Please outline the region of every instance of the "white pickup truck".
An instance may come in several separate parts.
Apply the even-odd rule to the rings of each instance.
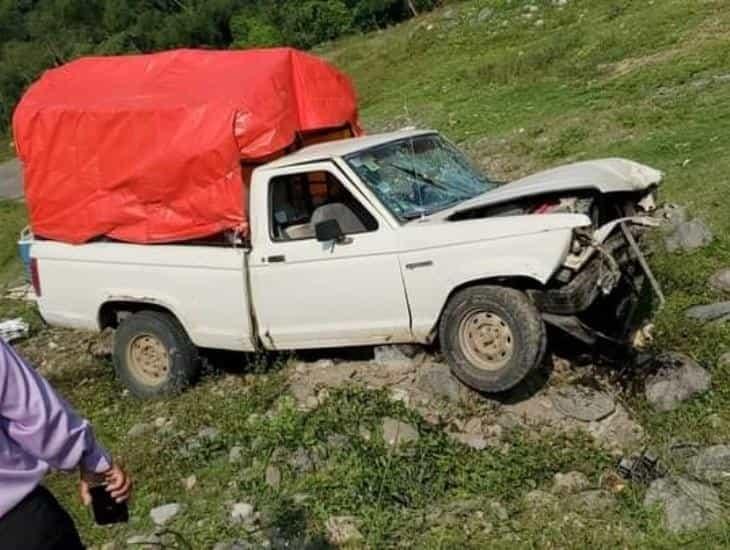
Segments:
[[[206,241],[169,245],[135,245],[103,240],[76,246],[36,239],[31,248],[33,276],[41,315],[52,325],[92,330],[115,329],[113,358],[117,374],[136,396],[147,397],[178,391],[194,380],[199,367],[199,348],[252,351],[438,342],[456,377],[481,391],[498,392],[512,387],[543,359],[548,324],[558,327],[590,345],[626,340],[629,323],[647,266],[635,242],[642,229],[651,224],[655,189],[663,177],[660,171],[628,160],[606,159],[566,165],[505,184],[494,183],[477,171],[453,145],[433,131],[406,131],[316,144],[254,169],[249,196],[250,236],[224,235]]]

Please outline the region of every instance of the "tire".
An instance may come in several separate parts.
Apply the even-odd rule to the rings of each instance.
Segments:
[[[502,392],[514,387],[534,368],[540,364],[545,352],[547,338],[545,325],[538,310],[523,292],[510,288],[487,285],[470,287],[456,293],[448,302],[442,315],[439,326],[442,350],[450,365],[452,373],[465,384],[479,391],[490,393]]]
[[[124,320],[115,332],[113,350],[113,362],[116,374],[123,384],[138,398],[150,399],[179,393],[194,382],[200,370],[198,351],[179,322],[171,315],[155,311],[142,311],[132,315]]]

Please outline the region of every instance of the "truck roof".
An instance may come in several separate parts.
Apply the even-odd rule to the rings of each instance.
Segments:
[[[261,168],[278,168],[344,156],[356,152],[401,139],[435,133],[435,130],[416,130],[411,128],[390,132],[325,142],[305,147],[297,151],[266,164]]]

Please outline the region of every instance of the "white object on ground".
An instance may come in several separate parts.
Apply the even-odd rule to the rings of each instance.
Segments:
[[[10,343],[16,340],[22,339],[27,337],[29,333],[29,324],[20,318],[15,319],[6,320],[0,322],[0,338],[1,338],[8,343]]]

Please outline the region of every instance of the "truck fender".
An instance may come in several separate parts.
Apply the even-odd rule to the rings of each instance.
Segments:
[[[119,295],[110,295],[106,296],[100,305],[97,316],[99,329],[103,331],[105,328],[116,327],[120,320],[118,313],[123,312],[135,313],[135,312],[147,309],[164,312],[170,314],[181,324],[188,334],[190,334],[186,321],[176,307],[166,301],[151,297],[121,294]]]

